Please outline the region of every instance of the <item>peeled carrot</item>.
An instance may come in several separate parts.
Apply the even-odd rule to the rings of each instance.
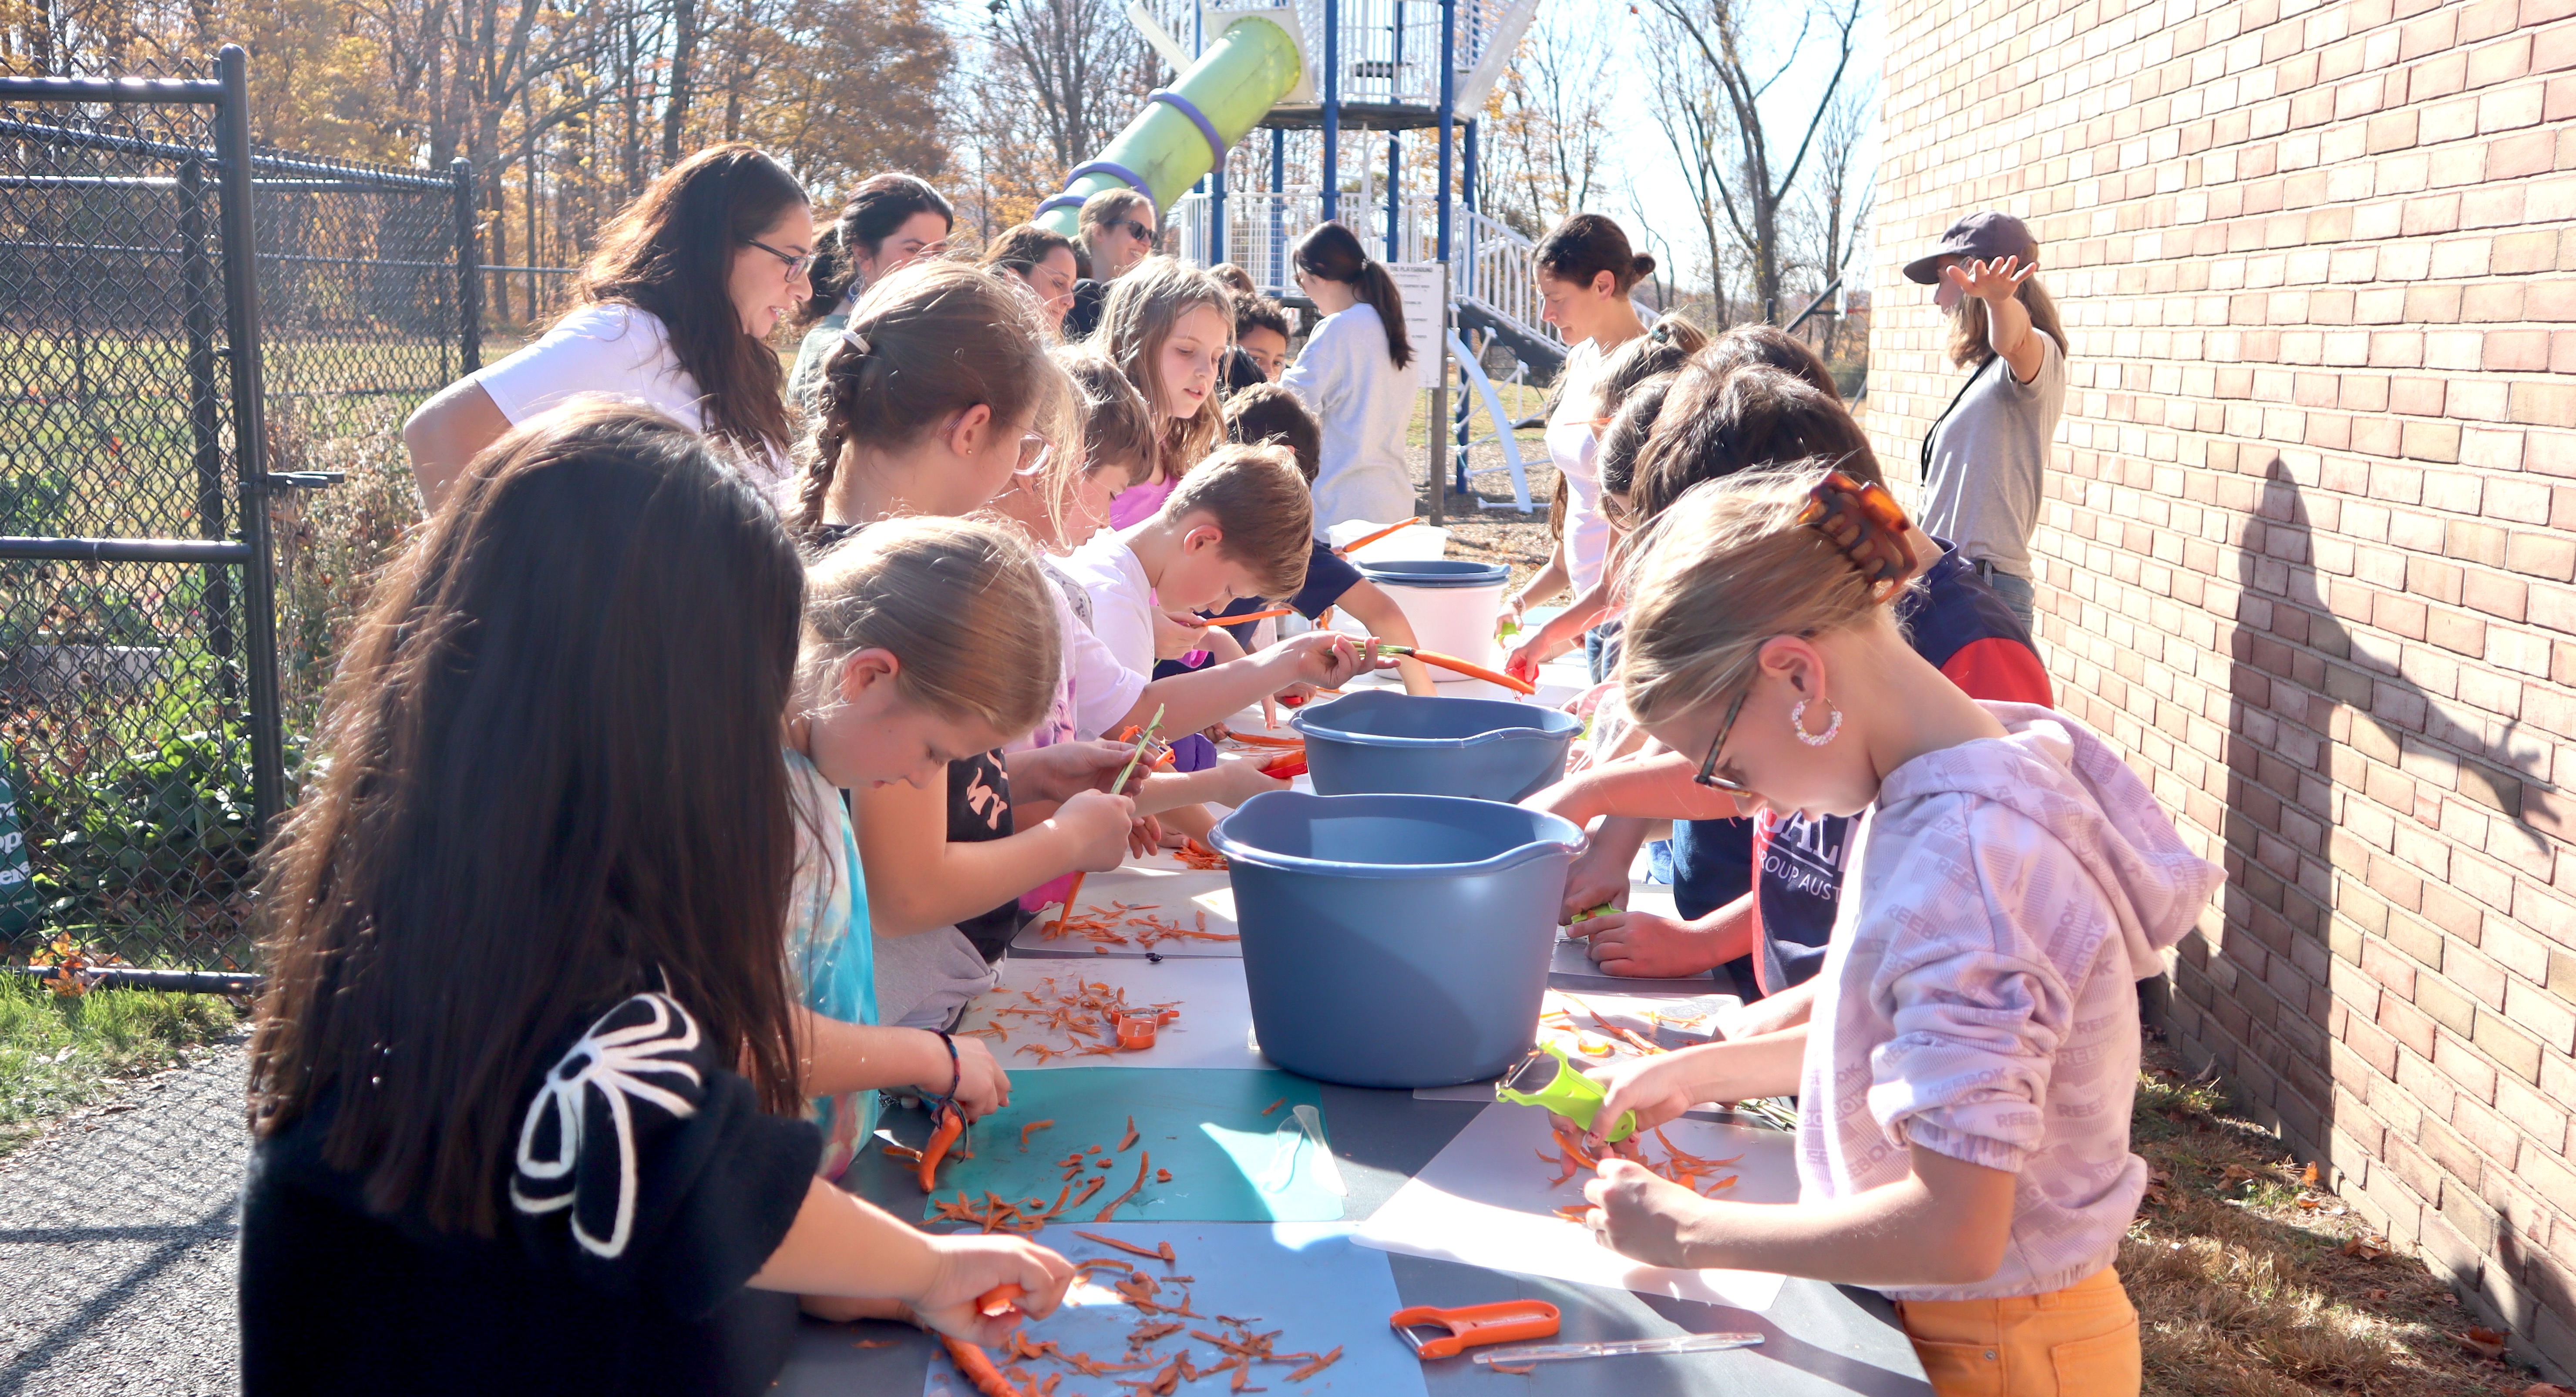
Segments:
[[[989,1355],[977,1345],[943,1335],[941,1342],[960,1372],[982,1397],[1022,1397],[1021,1393],[998,1371]]]
[[[918,1180],[926,1193],[937,1193],[936,1169],[962,1131],[964,1121],[961,1113],[951,1107],[942,1109],[939,1120],[922,1155],[917,1171]]]
[[[1407,646],[1379,644],[1379,653],[1400,658],[1409,657],[1421,662],[1502,686],[1524,695],[1536,694],[1536,687],[1524,680],[1451,656]]]
[[[1284,737],[1269,734],[1230,732],[1229,736],[1231,740],[1248,745],[1272,747],[1292,747],[1301,749],[1306,745],[1304,738]]]
[[[1080,894],[1086,873],[1078,871],[1073,874],[1064,897],[1054,930],[1047,935],[1052,939],[1063,935],[1067,922]]]
[[[1337,555],[1346,556],[1360,548],[1401,531],[1421,521],[1416,517],[1376,530],[1334,550]]]
[[[1294,608],[1284,607],[1240,615],[1190,618],[1184,624],[1200,627],[1213,626],[1229,627],[1257,622],[1261,620],[1280,618],[1295,614]]]
[[[1266,763],[1262,769],[1265,775],[1283,779],[1305,773],[1307,760],[1303,749],[1292,752],[1283,752]]]
[[[978,1298],[976,1304],[977,1312],[989,1318],[998,1318],[1015,1310],[1015,1302],[1025,1294],[1024,1288],[1016,1284],[1006,1283],[988,1291]]]

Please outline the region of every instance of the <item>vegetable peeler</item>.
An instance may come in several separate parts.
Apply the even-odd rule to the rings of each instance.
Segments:
[[[1398,1335],[1422,1359],[1454,1357],[1467,1348],[1554,1336],[1559,1331],[1560,1313],[1555,1305],[1529,1298],[1452,1308],[1417,1306],[1396,1311],[1388,1320]],[[1446,1331],[1426,1340],[1418,1329],[1434,1329]]]
[[[1498,1101],[1541,1107],[1576,1123],[1588,1132],[1606,1096],[1605,1090],[1576,1067],[1558,1045],[1550,1043],[1539,1048],[1496,1084],[1495,1094]],[[1623,1113],[1605,1137],[1612,1142],[1633,1136],[1637,1127],[1634,1112]]]

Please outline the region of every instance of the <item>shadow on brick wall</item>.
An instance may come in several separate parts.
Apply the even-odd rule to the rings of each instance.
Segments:
[[[2315,566],[2312,529],[2336,534],[2338,520],[2313,521],[2307,497],[2282,460],[2268,460],[2239,554],[2239,596],[2232,640],[2224,843],[2226,937],[2207,965],[2207,1010],[2222,1034],[2200,1035],[2255,1108],[2268,1111],[2303,1158],[2323,1158],[2332,1121],[2330,959],[2336,955],[2370,970],[2363,937],[2382,938],[2427,966],[2438,966],[2445,933],[2475,934],[2477,906],[2397,856],[2396,833],[2411,830],[2441,843],[2439,803],[2452,794],[2480,806],[2536,851],[2552,845],[2542,828],[2566,828],[2562,799],[2533,777],[2537,753],[2516,750],[2516,722],[2483,731],[2393,668],[2394,641],[2376,637],[2362,646],[2334,613]],[[2419,608],[2422,599],[2363,585],[2355,595]],[[2331,914],[2340,905],[2347,924],[2338,929]],[[2374,896],[2344,896],[2356,884]]]

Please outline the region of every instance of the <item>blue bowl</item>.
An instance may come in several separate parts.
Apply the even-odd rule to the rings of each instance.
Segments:
[[[1503,565],[1466,560],[1446,559],[1392,559],[1356,563],[1357,568],[1367,580],[1384,585],[1433,588],[1457,588],[1499,585],[1508,581],[1509,571]]]
[[[1391,689],[1369,689],[1298,711],[1290,724],[1305,738],[1309,773],[1318,795],[1393,794],[1445,795],[1515,803],[1563,776],[1570,741],[1582,730],[1581,720],[1551,707],[1480,699],[1414,696]]]
[[[1228,858],[1255,1031],[1262,1052],[1273,1064],[1318,1080],[1371,1088],[1427,1088],[1496,1077],[1531,1050],[1567,871],[1581,835],[1563,818],[1494,802],[1419,795],[1312,796],[1288,791],[1255,795],[1216,826],[1210,842]]]

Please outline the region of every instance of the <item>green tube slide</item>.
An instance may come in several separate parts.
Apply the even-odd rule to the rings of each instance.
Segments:
[[[1034,222],[1068,237],[1077,235],[1079,207],[1090,195],[1110,188],[1132,188],[1152,199],[1159,214],[1212,169],[1223,151],[1242,139],[1274,104],[1294,89],[1302,66],[1295,41],[1278,23],[1246,15],[1220,33],[1172,87],[1154,92],[1145,108],[1112,140],[1098,158],[1074,169],[1063,192],[1041,203]]]

